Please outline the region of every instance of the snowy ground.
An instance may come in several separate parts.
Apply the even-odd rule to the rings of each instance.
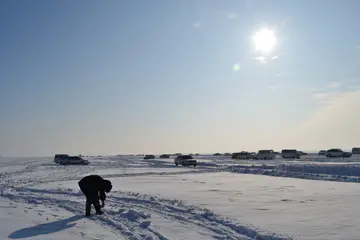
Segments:
[[[331,159],[331,165],[324,158],[310,157],[290,162],[278,158],[272,161],[235,161],[225,157],[199,156],[200,165],[195,168],[174,167],[172,159],[142,160],[138,157],[93,157],[88,159],[92,162],[89,166],[60,166],[54,165],[51,158],[36,158],[0,159],[0,220],[0,239],[41,239],[45,240],[76,239],[94,240],[99,239],[143,239],[148,240],[155,239],[258,239],[322,239],[326,240],[345,239],[358,239],[360,228],[357,207],[360,197],[360,184],[344,182],[349,181],[357,182],[360,177],[360,168],[356,157],[349,159]],[[87,174],[99,174],[111,180],[114,186],[113,191],[109,194],[105,209],[106,215],[97,217],[83,218],[84,199],[77,186],[77,181]],[[298,177],[330,181],[320,181],[297,179]],[[274,177],[281,173],[287,177]]]

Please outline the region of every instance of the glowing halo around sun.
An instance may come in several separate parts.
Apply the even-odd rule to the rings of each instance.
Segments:
[[[255,45],[255,49],[256,51],[260,51],[264,53],[267,53],[271,51],[275,47],[277,40],[277,39],[273,31],[267,28],[262,28],[255,33],[253,37],[253,41]]]

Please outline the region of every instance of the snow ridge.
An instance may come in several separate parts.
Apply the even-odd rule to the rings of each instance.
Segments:
[[[302,179],[315,180],[331,181],[342,182],[347,182],[360,183],[360,166],[344,166],[304,165],[285,165],[283,164],[278,166],[269,166],[265,165],[257,166],[247,166],[239,165],[229,166],[222,168],[222,172],[223,171],[242,174],[250,174],[263,175],[277,177],[298,178]]]

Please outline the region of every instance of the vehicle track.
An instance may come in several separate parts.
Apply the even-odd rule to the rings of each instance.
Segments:
[[[209,237],[213,239],[246,240],[254,239],[259,240],[283,240],[292,238],[272,234],[239,224],[215,214],[209,210],[190,205],[178,200],[174,200],[130,192],[113,192],[107,199],[106,216],[98,216],[91,219],[126,238],[132,240],[145,239],[162,240],[169,239],[166,235],[157,229],[151,226],[151,215],[156,215],[173,222],[187,226],[192,229],[196,229],[199,233],[204,232],[211,233]],[[17,201],[23,201],[34,204],[43,204],[46,206],[57,206],[78,215],[83,213],[84,206],[82,194],[78,192],[64,189],[42,190],[36,189],[18,188],[1,192],[1,196]]]

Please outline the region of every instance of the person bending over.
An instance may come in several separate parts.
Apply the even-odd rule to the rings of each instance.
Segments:
[[[111,191],[112,187],[112,183],[108,180],[106,180],[101,177],[97,175],[88,175],[80,180],[78,183],[80,189],[85,196],[86,197],[86,201],[85,216],[90,216],[91,210],[91,205],[94,205],[95,210],[97,215],[102,215],[103,213],[101,209],[105,206],[105,202],[106,196],[105,192],[108,193]],[[102,203],[101,206],[99,201],[99,199],[100,201],[101,199]]]

